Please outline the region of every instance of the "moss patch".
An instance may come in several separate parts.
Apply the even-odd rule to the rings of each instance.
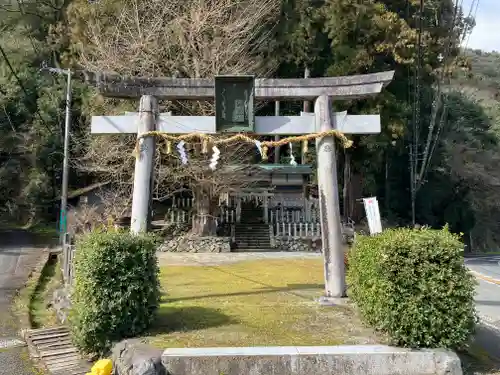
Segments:
[[[323,294],[323,264],[321,259],[304,259],[298,260],[268,259],[216,266],[170,266],[161,268],[161,283],[165,293],[156,324],[146,341],[160,348],[177,347],[205,347],[279,345],[328,345],[370,343],[380,341],[369,328],[363,327],[351,306],[333,307],[320,306],[315,300]]]
[[[62,277],[59,263],[56,257],[50,257],[39,272],[34,272],[30,277],[26,285],[19,293],[15,302],[15,311],[20,314],[26,310],[28,313],[30,328],[43,328],[57,325],[57,319],[55,311],[51,306],[53,292],[60,286]]]

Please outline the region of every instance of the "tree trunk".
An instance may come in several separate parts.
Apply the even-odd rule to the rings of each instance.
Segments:
[[[210,193],[204,189],[200,188],[195,190],[195,208],[193,222],[192,233],[199,236],[216,236],[217,234],[216,212],[218,208],[216,200],[212,197]]]

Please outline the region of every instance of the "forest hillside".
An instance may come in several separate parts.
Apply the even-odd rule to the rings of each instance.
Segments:
[[[337,110],[347,110],[352,114],[381,113],[383,127],[381,135],[353,137],[355,147],[339,151],[339,184],[344,215],[359,223],[365,220],[360,197],[378,196],[385,223],[392,225],[425,225],[440,227],[447,224],[477,251],[498,249],[500,241],[500,213],[499,124],[500,54],[460,49],[461,43],[474,24],[467,9],[455,9],[453,0],[427,0],[424,10],[413,0],[370,0],[361,3],[357,0],[247,0],[237,3],[225,0],[202,1],[180,0],[157,1],[127,0],[28,0],[22,1],[0,0],[0,214],[4,221],[23,223],[54,222],[58,219],[61,179],[66,77],[40,70],[42,66],[150,77],[211,77],[217,74],[254,74],[261,77],[302,77],[307,69],[311,77],[336,76],[396,70],[394,81],[377,98],[336,103]],[[113,100],[100,97],[93,87],[76,78],[73,83],[70,190],[109,180],[119,182],[125,197],[130,193],[133,165],[130,138],[90,137],[90,116],[137,110],[137,101]],[[179,176],[174,182],[165,178],[175,166],[166,160],[159,171],[155,191],[158,199],[172,193],[180,184],[195,189],[200,180],[187,173]],[[208,114],[213,108],[206,103],[161,102],[161,112],[172,111],[176,114]],[[282,103],[282,114],[298,114],[303,103]],[[274,104],[259,106],[259,114],[273,114]]]

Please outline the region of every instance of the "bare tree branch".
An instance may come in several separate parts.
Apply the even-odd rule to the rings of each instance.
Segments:
[[[262,59],[261,53],[280,11],[281,0],[170,0],[166,2],[158,0],[123,0],[119,1],[109,0],[101,4],[71,6],[69,10],[69,17],[73,27],[73,45],[86,45],[77,51],[80,64],[87,70],[113,72],[123,75],[156,76],[209,77],[219,74],[254,74],[261,77],[269,75],[276,67],[276,62],[271,59]],[[194,212],[204,224],[207,217],[213,217],[221,193],[242,188],[252,183],[245,175],[251,169],[253,152],[257,150],[249,145],[233,144],[220,147],[221,155],[218,168],[214,171],[209,169],[211,146],[208,154],[201,153],[202,144],[188,144],[188,165],[182,165],[176,152],[168,155],[163,151],[166,146],[160,142],[155,162],[155,183],[153,191],[154,199],[162,201],[182,191],[192,191],[196,204]],[[131,184],[135,159],[131,155],[135,142],[135,136],[90,136],[81,143],[81,149],[86,150],[83,157],[75,163],[79,169],[113,181],[120,184]],[[212,102],[160,102],[161,108],[177,114],[198,115],[211,115],[215,112]],[[229,168],[230,165],[247,166],[239,169]],[[208,233],[204,228],[198,232]]]

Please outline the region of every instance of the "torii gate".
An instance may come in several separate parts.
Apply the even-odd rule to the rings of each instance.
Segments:
[[[217,133],[221,128],[221,124],[226,126],[226,131],[241,131],[241,125],[260,135],[297,135],[337,129],[345,134],[376,134],[381,132],[380,115],[349,115],[345,112],[333,113],[332,100],[357,99],[376,95],[393,79],[394,71],[379,73],[340,77],[288,79],[254,79],[247,76],[223,77],[212,79],[166,78],[124,78],[117,76],[96,75],[87,80],[95,84],[101,94],[108,97],[135,98],[141,97],[139,113],[120,116],[94,116],[92,120],[91,133],[98,134],[135,133],[139,135],[154,130],[175,134],[198,132],[205,133]],[[335,142],[332,135],[317,140],[318,177],[322,240],[324,259],[325,289],[324,303],[337,303],[338,299],[345,296],[345,275],[337,179]],[[135,233],[145,232],[148,226],[155,142],[152,136],[140,139],[141,146],[135,167],[131,225],[131,231]],[[216,116],[180,116],[158,115],[157,99],[178,100],[211,100],[226,89],[230,100],[225,100],[224,105],[235,111],[238,106],[237,101],[247,101],[241,121],[228,119],[226,114],[216,99]],[[267,100],[315,100],[314,114],[303,113],[299,116],[271,116],[253,117],[253,98]],[[243,90],[236,87],[243,84]]]

